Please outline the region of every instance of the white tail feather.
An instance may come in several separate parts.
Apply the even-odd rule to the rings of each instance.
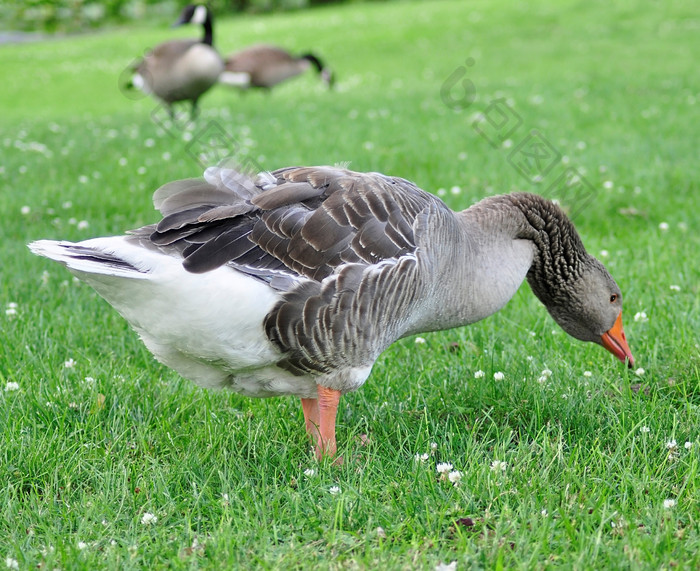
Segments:
[[[219,74],[218,81],[219,83],[233,87],[240,88],[248,88],[250,85],[250,74],[243,72],[231,72],[225,71]]]
[[[46,257],[63,264],[73,271],[89,274],[96,274],[135,279],[147,279],[150,269],[144,266],[143,259],[138,264],[136,260],[130,261],[126,255],[121,257],[118,246],[127,244],[123,237],[114,237],[112,238],[103,238],[76,243],[64,241],[41,240],[30,243],[28,247],[35,254]]]

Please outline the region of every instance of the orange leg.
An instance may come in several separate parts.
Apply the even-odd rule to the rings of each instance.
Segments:
[[[318,402],[317,398],[301,398],[301,402],[305,421],[305,426],[307,434],[315,440],[318,440],[320,420]]]
[[[315,442],[315,452],[317,459],[321,460],[324,456],[335,457],[337,446],[335,434],[335,427],[338,403],[341,395],[340,391],[317,385],[318,398],[301,398],[301,402],[305,421],[306,432]],[[336,459],[336,463],[342,463],[342,459]]]
[[[341,394],[339,390],[332,389],[317,385],[319,415],[320,419],[319,426],[319,436],[316,448],[316,456],[320,459],[325,456],[334,457],[336,453],[337,449],[335,429],[337,410]]]

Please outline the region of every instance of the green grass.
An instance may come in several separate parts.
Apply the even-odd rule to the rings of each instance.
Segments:
[[[700,564],[700,234],[700,173],[697,148],[700,101],[698,14],[692,0],[669,3],[542,1],[515,6],[510,2],[452,0],[344,6],[282,15],[219,18],[216,41],[223,53],[257,41],[274,41],[299,51],[316,50],[338,71],[339,89],[329,93],[312,77],[299,78],[269,95],[214,90],[202,99],[203,115],[195,126],[166,132],[152,120],[153,100],[126,98],[117,87],[118,74],[145,48],[174,35],[191,36],[195,30],[141,27],[25,45],[0,47],[0,189],[0,557],[17,560],[20,568],[96,568],[432,569],[455,560],[458,568],[698,568]],[[257,400],[199,389],[155,362],[121,318],[89,289],[57,265],[31,255],[24,244],[38,238],[79,239],[123,231],[158,219],[149,196],[162,183],[202,172],[186,147],[210,121],[220,125],[231,140],[265,168],[350,161],[356,170],[376,170],[409,178],[459,210],[484,196],[517,189],[544,192],[550,180],[530,184],[508,162],[509,153],[535,128],[566,158],[550,174],[575,166],[595,190],[595,199],[574,220],[589,250],[603,259],[624,291],[626,334],[643,376],[637,377],[599,347],[576,342],[559,330],[525,285],[502,312],[471,327],[400,341],[381,357],[365,387],[342,398],[337,428],[345,465],[316,464],[304,435],[301,409],[296,399]],[[473,119],[498,97],[505,97],[523,122],[504,147],[495,149],[471,127]],[[440,98],[441,85],[469,56],[476,98],[469,109],[453,111]],[[449,462],[464,475],[458,487],[437,477],[436,463]],[[145,512],[158,516],[155,525],[141,524]],[[506,470],[492,470],[493,460],[506,461]],[[413,461],[416,454],[429,454],[426,463]]]

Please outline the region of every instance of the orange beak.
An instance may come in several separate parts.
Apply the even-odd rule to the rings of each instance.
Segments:
[[[622,323],[622,312],[620,312],[612,328],[602,335],[602,345],[610,352],[623,362],[627,361],[629,367],[632,368],[634,365],[634,360],[627,342]]]

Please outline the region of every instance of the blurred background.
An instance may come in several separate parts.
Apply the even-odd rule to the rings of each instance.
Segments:
[[[107,26],[149,19],[156,21],[160,19],[172,19],[187,2],[170,0],[3,0],[0,4],[0,29],[30,32],[75,32]],[[211,0],[206,4],[217,13],[234,12],[264,13],[268,12],[297,10],[320,5],[368,2],[374,0]]]

